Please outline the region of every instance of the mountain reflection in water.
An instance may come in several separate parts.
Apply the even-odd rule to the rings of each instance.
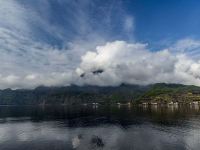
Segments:
[[[180,150],[189,149],[198,150],[200,146],[200,113],[199,106],[185,106],[173,107],[175,106],[163,107],[154,106],[150,107],[122,106],[121,107],[115,106],[101,106],[97,107],[87,106],[75,106],[71,107],[59,106],[32,107],[28,106],[24,107],[4,106],[0,106],[0,149],[3,150],[71,150],[75,149],[78,150],[94,150],[98,149],[107,150],[143,150],[147,149]]]

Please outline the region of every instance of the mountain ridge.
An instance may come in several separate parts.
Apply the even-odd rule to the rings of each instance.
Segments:
[[[177,102],[184,103],[188,103],[192,101],[200,101],[200,87],[192,85],[175,84],[161,83],[155,83],[157,84],[144,85],[140,85],[122,84],[119,86],[104,86],[106,87],[98,86],[94,86],[90,85],[80,86],[75,85],[59,87],[50,87],[40,86],[34,89],[15,89],[17,90],[8,89],[0,90],[0,105],[31,105],[52,104],[59,104],[70,105],[79,104],[96,103],[105,104],[128,103],[142,103],[146,102],[151,103],[151,102],[162,103]]]

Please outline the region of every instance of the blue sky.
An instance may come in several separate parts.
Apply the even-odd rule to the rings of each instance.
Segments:
[[[103,0],[2,0],[0,2],[0,74],[0,88],[34,88],[41,85],[50,86],[66,86],[72,84],[84,85],[85,84],[105,86],[110,85],[114,86],[122,83],[135,84],[148,84],[160,82],[190,84],[200,85],[200,33],[199,28],[200,20],[199,16],[200,12],[200,5],[198,0]],[[104,71],[99,74],[92,73],[100,69]],[[80,77],[81,73],[86,76]]]
[[[165,1],[161,0],[103,0],[96,0],[92,1],[86,0],[81,1],[59,0],[49,0],[46,2],[41,2],[41,0],[21,0],[20,3],[33,11],[37,11],[45,21],[59,29],[63,38],[51,34],[42,26],[35,21],[34,29],[38,31],[36,36],[39,40],[43,40],[53,45],[63,46],[63,42],[75,40],[72,38],[85,38],[93,32],[112,40],[130,40],[134,39],[138,41],[150,43],[148,44],[157,50],[159,45],[165,46],[177,40],[184,38],[193,38],[197,39],[200,38],[200,31],[199,27],[200,23],[200,2],[197,0],[169,0]],[[124,32],[123,27],[124,21],[126,17],[133,17],[133,30],[127,34]]]
[[[200,19],[199,17],[200,13],[200,2],[197,0],[169,0],[165,1],[161,0],[134,0],[126,3],[127,7],[127,11],[134,16],[136,21],[135,24],[135,33],[134,33],[138,40],[143,41],[150,43],[154,46],[154,44],[159,45],[160,41],[164,44],[163,42],[167,41],[172,42],[179,39],[184,38],[192,37],[193,38],[200,38],[200,29],[199,31]]]

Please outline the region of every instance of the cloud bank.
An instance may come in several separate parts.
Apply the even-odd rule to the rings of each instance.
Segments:
[[[95,10],[94,4],[87,0],[81,3],[73,1],[55,1],[60,8],[64,5],[68,6],[67,9],[63,8],[60,14],[64,14],[59,21],[54,19],[58,16],[51,18],[52,14],[56,14],[52,8],[52,1],[35,1],[34,5],[29,1],[8,0],[4,1],[0,1],[0,89],[10,88],[14,89],[21,88],[34,88],[41,85],[48,86],[66,86],[72,84],[82,85],[87,84],[91,85],[108,86],[106,85],[116,86],[122,83],[135,84],[143,85],[160,82],[189,84],[200,85],[200,64],[198,52],[200,48],[200,41],[192,39],[184,39],[176,42],[163,50],[155,51],[150,50],[147,44],[136,42],[131,36],[134,30],[135,24],[134,17],[126,14],[121,7],[120,3],[112,1],[108,4]],[[90,16],[94,10],[101,16]],[[118,35],[111,32],[113,28],[117,31]],[[91,19],[97,17],[100,23],[93,19]],[[112,18],[118,18],[114,22]],[[64,21],[64,25],[59,23]],[[119,23],[119,27],[114,25]],[[67,30],[66,26],[71,29]],[[71,19],[67,19],[70,15]]]
[[[86,54],[82,56],[82,61],[79,66],[76,70],[77,74],[84,74],[84,76],[79,80],[85,84],[104,85],[118,85],[122,83],[135,84],[140,84],[145,85],[147,84],[164,82],[169,83],[176,83],[189,84],[200,85],[200,62],[196,60],[196,61],[187,56],[187,54],[181,53],[174,53],[170,52],[172,48],[167,49],[153,52],[148,49],[146,44],[136,43],[128,43],[124,41],[113,41],[115,42],[110,42],[103,46],[98,46],[95,51],[90,51],[86,52]],[[102,70],[102,72],[97,74],[93,74],[95,70]]]
[[[116,41],[112,42],[109,42],[101,46],[97,46],[95,50],[91,51],[87,51],[79,58],[80,62],[76,64],[72,64],[70,56],[73,50],[64,51],[48,48],[44,49],[40,49],[39,46],[33,47],[27,52],[23,52],[21,55],[18,51],[16,56],[15,52],[7,53],[4,52],[1,56],[1,70],[5,69],[5,71],[1,73],[0,78],[1,88],[9,87],[14,88],[32,88],[40,85],[51,86],[64,86],[72,84],[82,85],[87,84],[91,85],[108,86],[108,85],[115,86],[119,85],[122,83],[143,85],[162,82],[169,83],[176,83],[200,85],[200,61],[191,58],[185,53],[173,53],[170,48],[168,49],[153,52],[148,49],[146,44],[138,43],[128,43],[125,41]]]

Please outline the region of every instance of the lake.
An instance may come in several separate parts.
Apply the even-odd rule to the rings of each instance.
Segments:
[[[166,107],[151,106],[147,107],[131,106],[53,106],[0,106],[0,150],[74,150],[72,149],[81,150],[129,150],[188,150],[199,150],[200,146],[200,113],[199,106],[172,106]]]

